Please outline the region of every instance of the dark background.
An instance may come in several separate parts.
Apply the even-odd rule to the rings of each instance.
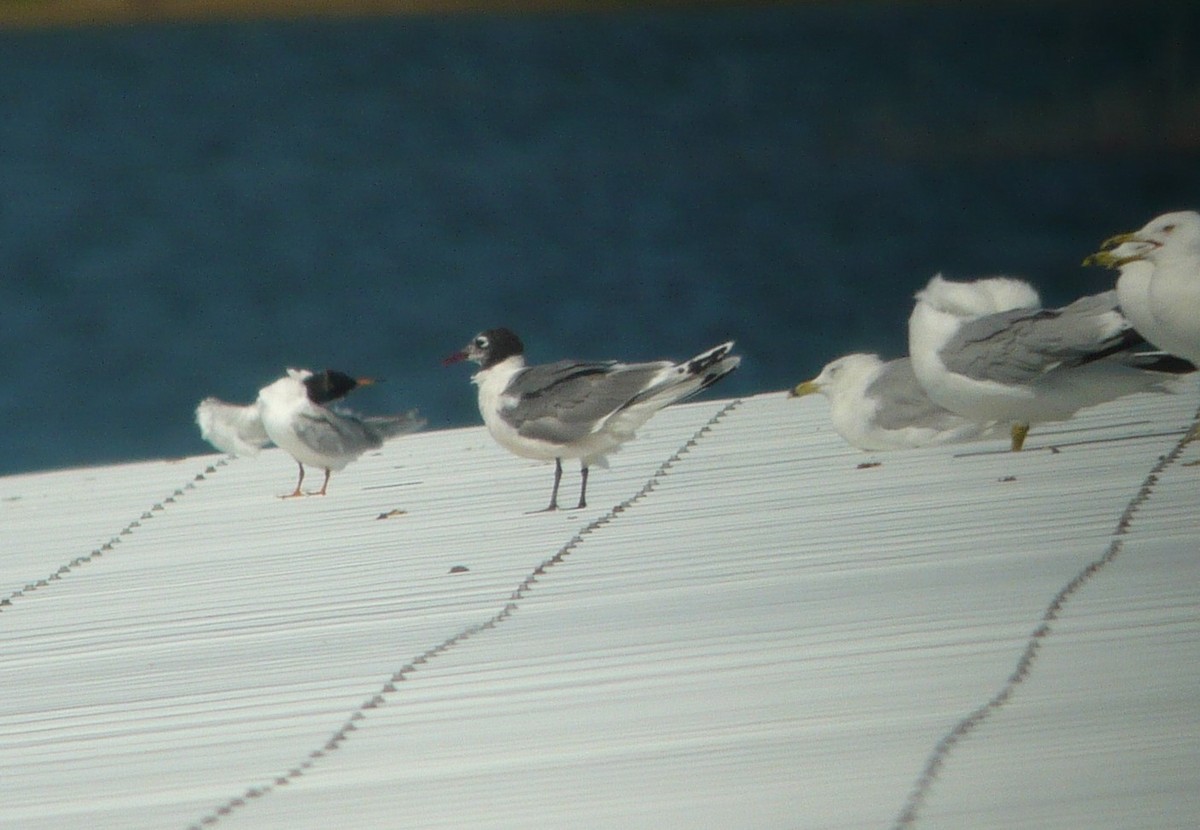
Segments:
[[[419,407],[435,428],[478,423],[468,370],[437,365],[480,329],[506,324],[523,335],[531,359],[685,357],[727,338],[736,338],[744,367],[714,391],[721,396],[785,389],[847,350],[903,354],[912,293],[938,270],[958,279],[1005,273],[1028,277],[1052,305],[1112,286],[1112,274],[1078,266],[1102,239],[1167,211],[1200,206],[1200,3],[1061,3],[997,4],[810,4],[578,14],[423,16],[48,29],[0,32],[0,472],[208,452],[192,421],[192,408],[206,394],[247,402],[287,366],[330,367],[389,379],[349,401],[367,413]]]

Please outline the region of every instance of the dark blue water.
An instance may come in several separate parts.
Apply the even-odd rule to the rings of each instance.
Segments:
[[[959,278],[1010,272],[1033,279],[1052,303],[1109,286],[1112,276],[1077,266],[1101,239],[1169,210],[1200,205],[1200,4],[1091,2],[971,7],[860,4],[577,16],[420,18],[95,29],[0,34],[0,341],[6,382],[0,385],[0,472],[205,452],[191,419],[195,402],[209,394],[246,401],[287,366],[333,367],[390,380],[351,399],[365,412],[420,407],[435,428],[478,422],[466,368],[441,369],[437,361],[483,328],[506,324],[522,334],[534,361],[565,357],[682,358],[726,338],[737,338],[745,365],[715,392],[736,395],[788,387],[849,349],[901,354],[911,295],[937,269]]]

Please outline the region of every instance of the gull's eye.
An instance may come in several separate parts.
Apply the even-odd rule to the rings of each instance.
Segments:
[[[485,336],[481,335],[476,338],[474,342],[474,346],[479,349],[486,349],[489,347],[490,343],[489,339]]]
[[[1171,233],[1176,227],[1175,223],[1164,226],[1163,231],[1165,233]]]

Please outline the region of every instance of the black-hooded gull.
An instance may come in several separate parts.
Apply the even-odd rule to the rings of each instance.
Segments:
[[[468,359],[482,367],[471,379],[478,387],[479,410],[490,433],[500,445],[519,456],[555,461],[554,485],[547,511],[556,510],[563,458],[579,458],[581,465],[581,487],[578,508],[586,507],[587,472],[592,465],[605,466],[605,456],[633,437],[636,430],[662,408],[695,394],[721,379],[739,365],[740,358],[731,354],[732,342],[725,343],[678,364],[668,361],[628,364],[615,361],[564,361],[527,367],[521,340],[507,328],[496,328],[479,333],[464,349],[446,358],[446,365]]]
[[[379,448],[386,439],[419,430],[425,422],[413,411],[400,415],[362,417],[330,406],[358,387],[375,383],[372,378],[356,378],[335,370],[314,373],[308,370],[288,369],[286,375],[260,390],[256,402],[243,407],[208,397],[198,405],[196,416],[202,436],[220,450],[239,455],[252,455],[268,443],[273,443],[290,454],[299,465],[299,477],[294,491],[283,498],[306,495],[301,488],[307,464],[325,469],[325,476],[321,489],[308,495],[325,495],[332,471],[340,471],[367,451]]]

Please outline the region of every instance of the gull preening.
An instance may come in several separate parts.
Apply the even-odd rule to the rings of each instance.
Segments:
[[[918,381],[908,357],[885,362],[876,354],[853,353],[843,356],[827,364],[817,376],[796,386],[789,394],[794,397],[820,393],[829,400],[830,420],[835,431],[850,445],[865,451],[878,451],[908,449],[975,440],[989,436],[994,430],[993,425],[975,422],[956,414],[933,402]]]
[[[1138,333],[1156,347],[1169,351],[1159,344],[1151,335],[1156,326],[1150,310],[1149,297],[1150,283],[1154,268],[1152,264],[1139,258],[1146,246],[1123,237],[1113,237],[1102,244],[1102,249],[1084,259],[1083,265],[1088,266],[1094,265],[1119,269],[1119,275],[1115,287],[1120,311],[1130,322]]]
[[[1164,381],[1196,367],[1152,351],[1119,310],[1116,291],[1085,297],[1059,309],[1042,309],[1037,291],[1023,281],[1003,277],[953,283],[937,275],[918,294],[909,322],[909,349],[915,374],[933,402],[981,424],[992,421],[1011,426],[1011,449],[1019,451],[1032,424],[1068,419],[1080,409],[1142,391],[1167,391]]]
[[[1085,262],[1120,268],[1117,291],[1121,291],[1122,283],[1131,283],[1144,293],[1145,312],[1134,323],[1140,333],[1156,347],[1200,365],[1200,214],[1193,211],[1179,211],[1158,216],[1138,231],[1116,236],[1105,242],[1100,252],[1091,256]]]
[[[260,390],[255,403],[243,406],[209,398],[198,404],[196,417],[202,436],[220,450],[237,455],[255,455],[262,446],[273,443],[290,454],[299,466],[299,477],[293,492],[281,497],[286,498],[308,495],[325,495],[332,471],[341,470],[368,450],[377,449],[389,438],[419,430],[426,423],[412,411],[399,415],[362,417],[330,406],[358,387],[375,384],[372,378],[356,378],[333,369],[314,374],[308,370],[288,369],[286,375]],[[306,464],[324,469],[325,476],[320,490],[306,493],[302,490]]]
[[[724,343],[683,362],[661,361],[631,364],[614,361],[564,361],[527,367],[521,340],[507,328],[496,328],[479,333],[465,348],[446,359],[447,364],[469,359],[481,367],[471,380],[478,386],[478,408],[491,435],[500,445],[519,456],[555,461],[554,485],[547,511],[556,510],[563,458],[580,458],[581,486],[577,509],[585,507],[589,466],[605,466],[605,457],[634,436],[636,430],[664,407],[700,392],[734,370],[741,358],[731,354],[732,342]]]

